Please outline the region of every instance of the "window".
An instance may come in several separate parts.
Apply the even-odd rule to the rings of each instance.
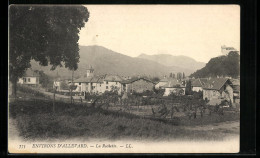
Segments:
[[[116,82],[116,86],[118,83],[119,82]]]
[[[80,81],[79,84],[80,85],[81,85]]]
[[[30,82],[30,78],[28,78],[28,82]]]
[[[106,89],[108,89],[108,86],[106,86]]]
[[[23,78],[24,82],[26,82],[26,78]]]
[[[106,84],[108,84],[108,81],[106,81]]]

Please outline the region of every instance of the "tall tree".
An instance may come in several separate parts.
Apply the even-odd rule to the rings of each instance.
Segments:
[[[35,60],[42,66],[52,65],[51,70],[53,70],[58,66],[64,66],[71,70],[75,70],[78,68],[79,56],[79,52],[78,43],[79,37],[78,35],[81,28],[85,26],[85,22],[87,22],[89,17],[89,13],[86,7],[82,6],[47,6],[25,5],[11,5],[9,9],[9,67],[10,81],[12,84],[12,94],[16,96],[16,85],[19,77],[22,77],[26,70],[31,66],[29,61]]]
[[[192,91],[192,89],[191,80],[188,80],[185,87],[185,93],[186,95],[190,95]]]
[[[51,84],[52,86],[51,82],[52,84],[51,80],[52,81],[50,77],[43,72],[45,71],[39,70],[41,71],[35,70],[35,72],[38,72],[40,77],[39,83],[40,83],[43,88],[47,88],[49,85],[49,88]]]
[[[172,78],[175,78],[175,74],[173,72],[172,74]]]
[[[182,79],[182,74],[183,73],[179,72],[177,74],[177,79],[180,80]]]

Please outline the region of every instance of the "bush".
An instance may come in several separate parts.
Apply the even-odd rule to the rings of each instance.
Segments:
[[[132,95],[135,96],[140,96],[138,97],[143,96],[152,96],[156,93],[153,91],[147,90],[141,93],[135,92],[137,91],[133,91]]]

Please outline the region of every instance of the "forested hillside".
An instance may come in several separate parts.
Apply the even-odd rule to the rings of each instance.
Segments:
[[[233,51],[226,56],[221,56],[213,58],[207,63],[205,67],[201,69],[190,75],[190,77],[196,77],[194,78],[205,77],[210,77],[225,76],[229,76],[235,78],[240,75],[240,56],[237,52]]]

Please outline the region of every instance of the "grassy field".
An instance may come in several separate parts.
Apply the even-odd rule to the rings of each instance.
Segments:
[[[184,127],[188,126],[201,125],[227,121],[239,121],[239,113],[231,114],[226,114],[222,116],[216,115],[200,118],[190,120],[187,118],[168,120],[162,120],[149,118],[145,118],[124,112],[118,112],[105,110],[100,108],[88,107],[80,105],[72,105],[68,103],[60,102],[56,102],[55,107],[55,112],[53,112],[52,100],[37,100],[21,100],[11,101],[9,105],[9,113],[11,118],[17,122],[17,129],[21,137],[30,140],[43,140],[76,138],[85,139],[92,139],[92,138],[116,140],[122,139],[149,140],[159,141],[164,140],[181,139],[196,140],[200,139],[207,140],[221,140],[233,134],[239,134],[236,132],[228,132],[217,130],[209,130],[211,131],[204,130],[188,129]]]
[[[195,120],[192,115],[191,119],[190,120],[186,113],[182,111],[184,109],[178,109],[181,111],[177,112],[175,111],[173,115],[173,119],[170,118],[170,114],[168,114],[166,118],[168,120],[162,119],[158,119],[158,117],[157,116],[157,120],[159,120],[170,123],[174,125],[182,126],[186,126],[209,125],[213,123],[219,123],[229,121],[234,121],[239,120],[240,117],[238,112],[232,111],[224,111],[224,115],[220,115],[216,113],[212,113],[210,116],[208,113],[204,113],[202,117],[199,111],[197,112],[197,116]],[[125,108],[121,106],[112,106],[108,108],[109,110],[116,111],[123,111],[139,116],[144,116],[155,120],[152,115],[152,108],[156,111],[160,105],[146,105],[144,106],[131,106],[127,108]]]

